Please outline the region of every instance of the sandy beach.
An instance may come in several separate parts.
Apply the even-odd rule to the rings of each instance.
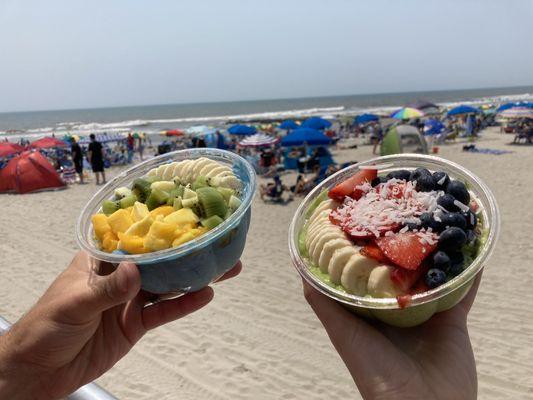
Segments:
[[[330,343],[324,331],[302,296],[301,281],[290,261],[287,245],[288,226],[300,199],[284,206],[263,203],[258,195],[253,205],[253,218],[243,259],[244,271],[237,278],[215,285],[215,299],[208,307],[193,315],[148,333],[133,350],[110,371],[96,381],[120,399],[297,399],[360,398],[351,377]],[[531,273],[533,254],[529,231],[533,230],[531,160],[533,148],[529,146],[509,146],[513,135],[499,134],[499,127],[484,131],[477,147],[510,150],[509,154],[495,155],[462,152],[462,142],[441,146],[439,155],[464,165],[487,182],[497,198],[502,215],[502,229],[498,246],[485,270],[481,287],[469,319],[470,332],[477,361],[480,399],[533,399],[533,320],[529,309],[533,303],[533,277]],[[83,206],[98,188],[93,181],[89,184],[71,186],[66,190],[25,195],[0,195],[2,222],[0,237],[0,285],[0,315],[13,322],[27,310],[58,274],[67,266],[77,249],[74,233],[75,222]],[[354,150],[332,151],[337,163],[371,158],[371,146],[362,146]],[[294,184],[295,174],[283,175],[284,183]]]

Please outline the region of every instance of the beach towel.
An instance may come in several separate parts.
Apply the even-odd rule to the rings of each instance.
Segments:
[[[503,150],[484,148],[478,148],[474,145],[463,146],[463,151],[467,151],[469,152],[485,154],[500,155],[502,154],[513,153],[513,151]]]

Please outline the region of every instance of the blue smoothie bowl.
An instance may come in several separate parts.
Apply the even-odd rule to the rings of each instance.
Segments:
[[[153,294],[179,294],[197,291],[215,281],[232,268],[239,260],[244,249],[251,216],[251,205],[257,186],[256,176],[252,166],[243,158],[233,153],[223,150],[207,148],[182,150],[165,154],[151,159],[121,173],[96,193],[84,208],[77,222],[77,240],[80,247],[96,259],[116,265],[123,261],[128,261],[136,264],[140,272],[142,289]],[[241,199],[243,204],[226,220],[215,228],[193,240],[178,247],[149,253],[132,255],[126,254],[108,253],[100,250],[94,235],[91,216],[100,212],[102,201],[112,198],[115,188],[132,185],[133,180],[143,177],[152,169],[161,165],[178,161],[194,159],[201,157],[208,158],[231,167],[236,176],[242,181]]]

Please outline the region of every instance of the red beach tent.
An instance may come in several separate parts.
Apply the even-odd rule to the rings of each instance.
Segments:
[[[0,142],[0,158],[6,157],[20,152],[24,149],[22,146],[18,144],[9,142]]]
[[[67,146],[68,145],[64,142],[60,140],[53,137],[46,137],[39,139],[31,143],[30,147],[35,148],[42,148],[42,149],[46,148],[63,147]]]
[[[59,175],[47,159],[38,151],[32,152],[26,151],[9,161],[5,168],[0,171],[0,192],[13,191],[22,194],[44,189],[65,187],[65,183],[61,179]]]

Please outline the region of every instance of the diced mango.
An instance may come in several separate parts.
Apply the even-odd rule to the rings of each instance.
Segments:
[[[107,218],[109,218],[104,214],[96,214],[92,216],[92,221],[95,234],[96,238],[101,241],[102,241],[105,233],[107,232],[111,232],[111,227],[108,222]]]
[[[142,237],[120,233],[118,235],[119,240],[118,245],[118,249],[122,250],[130,254],[139,254],[146,253],[148,250],[144,246],[144,240]]]
[[[147,216],[149,215],[149,211],[147,207],[144,203],[139,202],[135,202],[133,208],[131,212],[131,216],[134,222],[138,222],[142,220]]]
[[[199,221],[198,217],[191,209],[187,208],[183,208],[173,212],[165,217],[164,222],[172,224],[178,227],[184,227],[188,225],[191,226],[195,226]]]
[[[130,213],[130,216],[133,209],[133,206],[131,206],[124,209]]]
[[[169,242],[163,239],[157,238],[149,234],[144,238],[144,239],[143,243],[145,248],[149,250],[150,251],[157,251],[166,249],[170,247],[170,246]]]
[[[118,238],[113,232],[109,231],[103,235],[102,242],[102,249],[105,251],[110,253],[116,250],[118,246]]]
[[[158,215],[162,215],[164,217],[165,217],[175,211],[173,207],[174,206],[160,206],[151,211],[150,214],[154,220]]]
[[[127,231],[129,227],[134,223],[131,217],[129,212],[124,209],[121,209],[116,211],[108,217],[107,221],[111,227],[112,231],[116,234],[120,232],[123,233]]]
[[[151,226],[154,221],[148,213],[145,218],[138,222],[133,223],[130,227],[125,233],[127,235],[143,237],[147,234]]]
[[[172,243],[175,238],[175,232],[176,228],[174,225],[159,221],[154,221],[149,230],[148,235],[160,239],[167,241],[169,245]]]
[[[172,242],[172,247],[176,247],[181,245],[185,243],[195,239],[195,235],[190,231],[187,231],[189,232],[186,232],[181,235]]]

